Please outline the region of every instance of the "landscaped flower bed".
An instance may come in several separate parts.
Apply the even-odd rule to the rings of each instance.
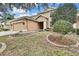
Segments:
[[[68,35],[64,35],[57,33],[52,33],[54,34],[49,34],[47,37],[48,42],[52,43],[54,45],[61,47],[78,47],[77,43],[78,45],[78,41],[72,37]]]

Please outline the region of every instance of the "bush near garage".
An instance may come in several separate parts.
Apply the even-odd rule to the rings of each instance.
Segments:
[[[53,31],[56,32],[64,34],[68,34],[66,33],[71,32],[73,31],[73,27],[71,23],[67,21],[63,20],[60,20],[56,21],[56,22],[53,26]]]

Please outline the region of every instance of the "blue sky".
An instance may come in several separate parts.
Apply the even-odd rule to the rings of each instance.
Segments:
[[[9,10],[10,13],[15,14],[15,19],[17,17],[26,16],[30,16],[35,15],[40,12],[43,12],[44,10],[44,8],[40,5],[41,6],[39,11],[38,7],[32,8],[26,12],[26,11],[22,9],[18,9],[15,7],[13,7],[13,11],[11,11]],[[53,7],[51,3],[49,3],[49,7],[53,8],[57,8],[59,5],[59,3],[58,3],[54,6]],[[75,4],[77,8],[78,11],[79,9],[79,4],[77,4],[79,3]]]

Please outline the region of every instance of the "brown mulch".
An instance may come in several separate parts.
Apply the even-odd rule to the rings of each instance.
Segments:
[[[67,46],[71,45],[75,45],[76,43],[76,41],[70,37],[68,35],[68,37],[61,34],[55,33],[53,34],[48,36],[48,39],[52,42],[57,43],[55,44],[65,45],[69,45]]]

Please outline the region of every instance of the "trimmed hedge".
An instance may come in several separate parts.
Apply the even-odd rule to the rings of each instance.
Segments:
[[[73,27],[71,23],[67,21],[63,20],[58,20],[53,26],[53,30],[54,32],[58,32],[63,34],[67,34],[67,33],[72,31],[73,29]]]

